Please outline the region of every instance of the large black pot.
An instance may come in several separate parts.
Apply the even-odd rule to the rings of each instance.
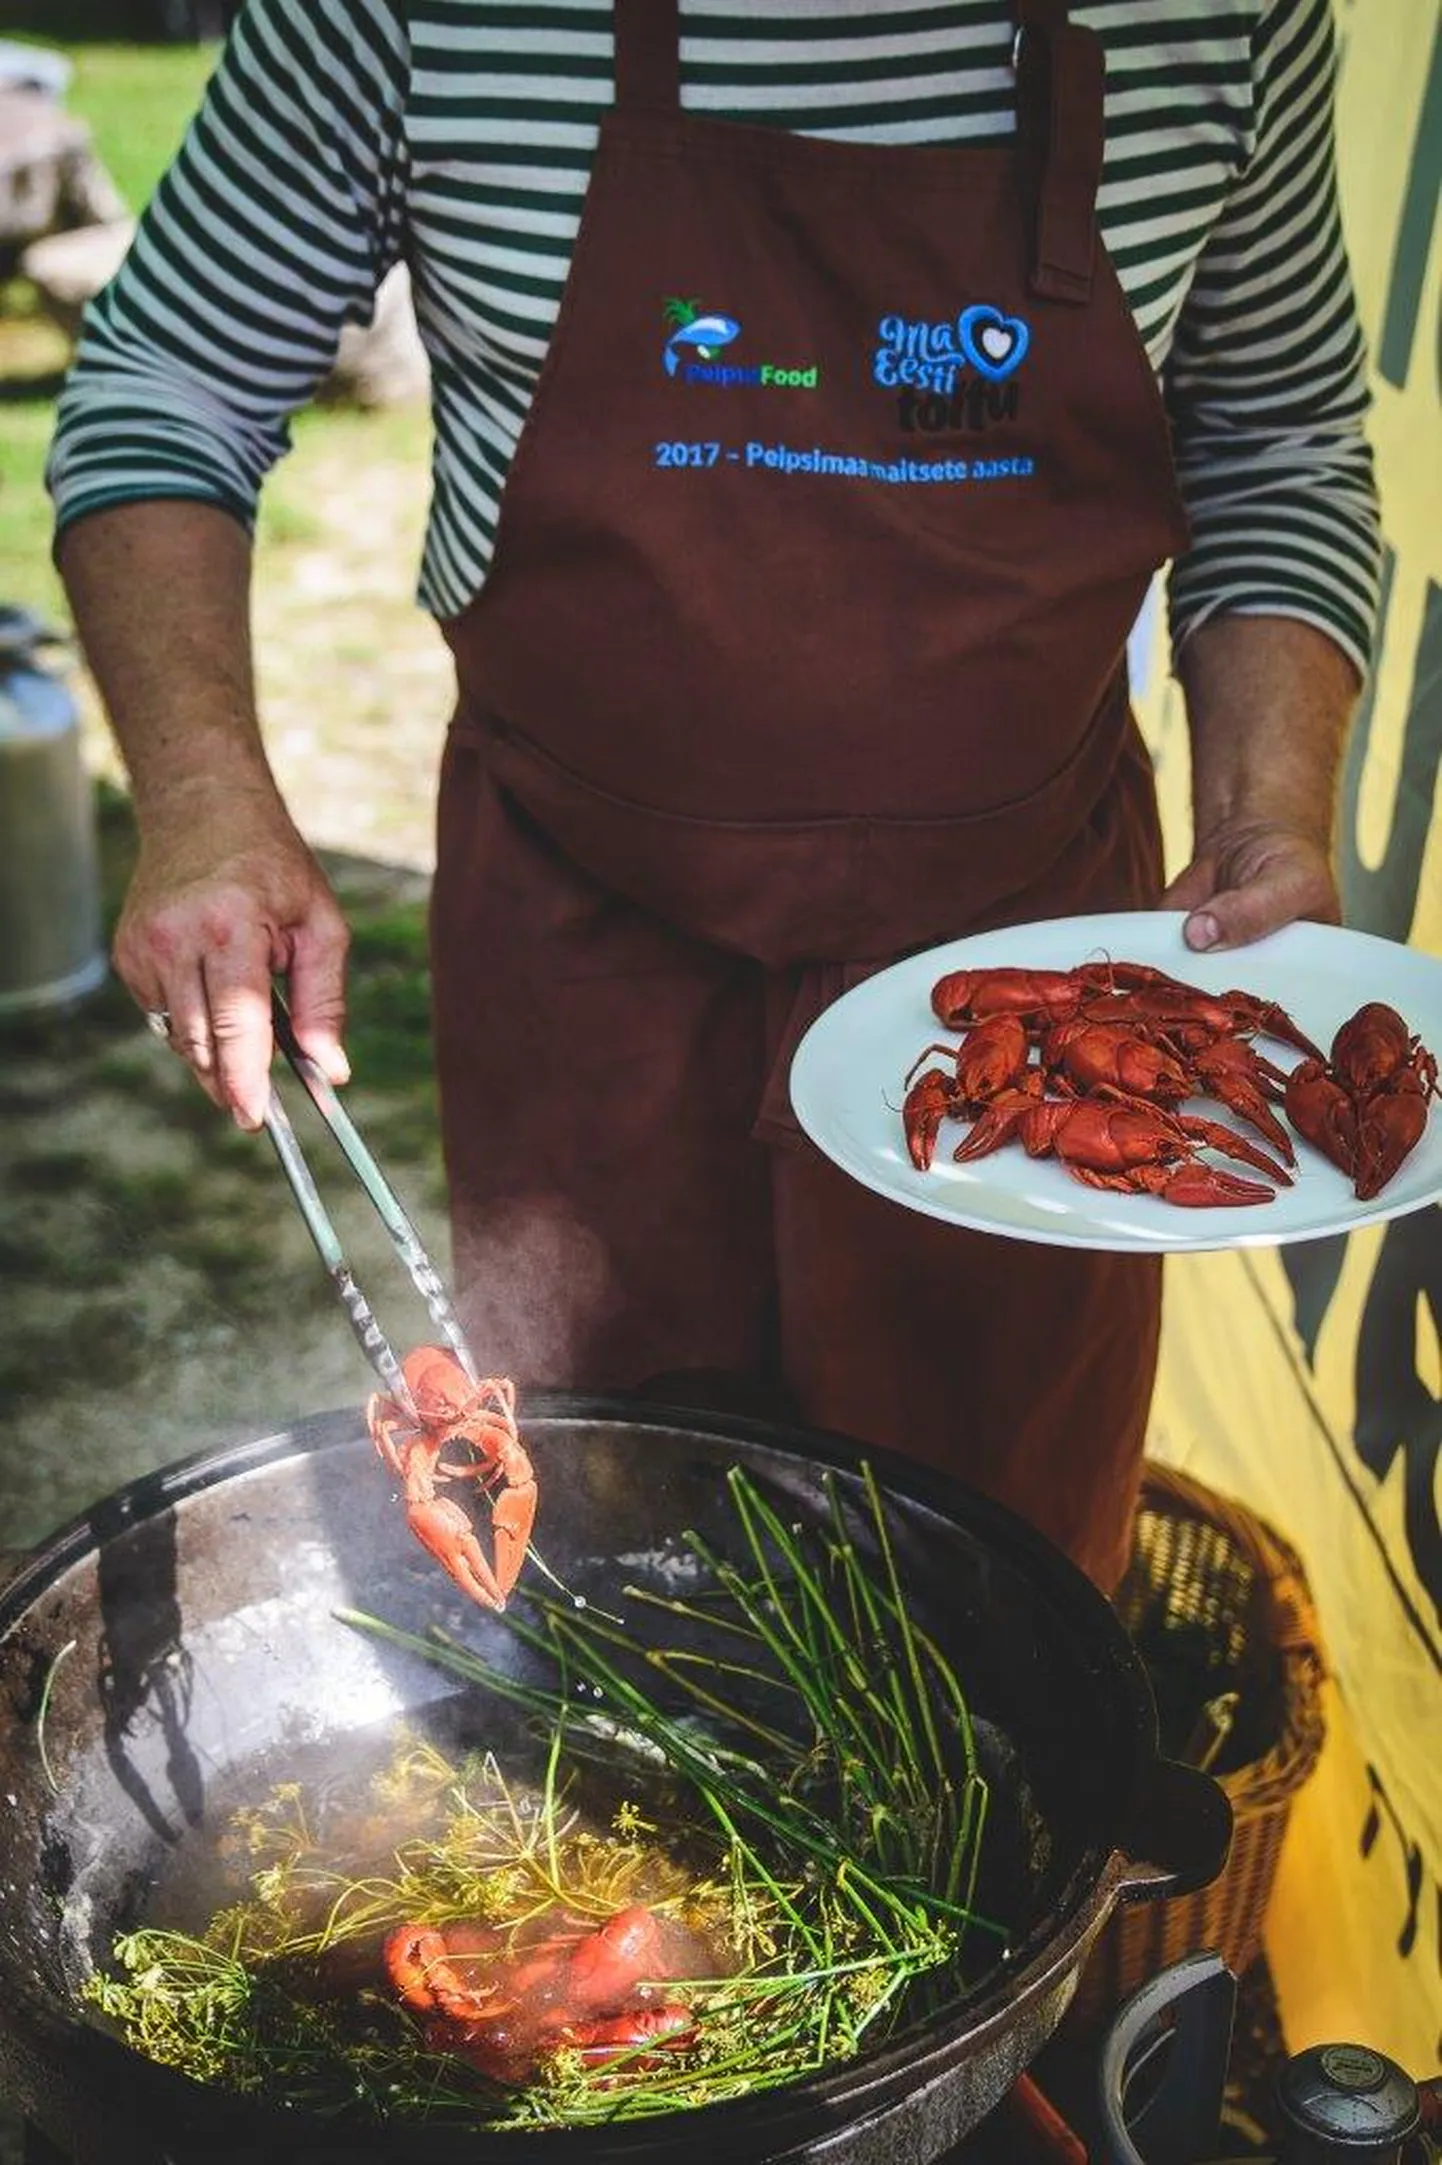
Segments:
[[[409,1537],[356,1413],[343,1411],[143,1479],[102,1504],[29,1560],[0,1603],[0,2090],[74,2158],[340,2165],[356,2161],[673,2160],[685,2152],[742,2161],[929,2161],[980,2121],[1041,2048],[1064,2012],[1086,1951],[1115,1902],[1203,1883],[1221,1867],[1229,1831],[1228,1806],[1211,1780],[1160,1760],[1146,1678],[1108,1604],[1070,1564],[1010,1515],[944,1479],[873,1451],[914,1611],[950,1650],[980,1719],[994,1796],[985,1905],[1014,1928],[1009,1952],[974,1990],[839,2069],[745,2101],[610,2129],[557,2132],[336,2131],[272,2108],[251,2107],[149,2064],[87,2019],[74,1990],[141,1908],[187,1830],[224,1814],[238,1768],[280,1779],[290,1757],[457,1698],[450,1679],[337,1623],[337,1606],[367,1607],[415,1631],[440,1620],[501,1662],[526,1658],[503,1626],[464,1602]],[[543,1482],[541,1547],[574,1588],[600,1595],[665,1566],[691,1527],[724,1548],[737,1540],[722,1472],[736,1463],[783,1496],[790,1516],[819,1516],[825,1467],[853,1494],[860,1452],[843,1438],[559,1395],[529,1402],[524,1429]],[[478,1737],[488,1711],[479,1700],[459,1716]]]

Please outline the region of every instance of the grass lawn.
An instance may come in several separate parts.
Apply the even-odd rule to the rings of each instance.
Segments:
[[[68,341],[36,311],[31,290],[18,280],[0,290],[0,600],[29,607],[52,619],[64,616],[63,596],[49,560],[51,518],[41,474],[53,424],[53,397],[69,358]],[[133,212],[143,208],[197,106],[219,50],[218,46],[135,46],[82,42],[61,45],[76,70],[66,105],[89,124],[99,156]],[[35,42],[52,43],[32,20]]]
[[[97,151],[132,213],[140,212],[181,139],[219,53],[219,46],[133,46],[108,43],[79,43],[64,48],[76,71],[66,98],[67,107],[90,125]]]
[[[50,562],[51,510],[41,477],[53,421],[52,401],[46,386],[64,364],[65,342],[32,314],[28,296],[13,289],[7,297],[0,288],[0,602],[30,607],[49,620],[63,619],[65,612],[59,581]],[[42,388],[24,396],[19,386],[34,383]]]

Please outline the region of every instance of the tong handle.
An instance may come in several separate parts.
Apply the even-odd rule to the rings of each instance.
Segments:
[[[445,1339],[473,1383],[480,1375],[442,1280],[411,1221],[335,1091],[315,1061],[301,1049],[280,991],[272,989],[272,1021],[277,1044],[318,1110],[375,1207],[437,1330]],[[331,1250],[321,1244],[299,1188],[295,1188],[299,1201],[359,1337],[362,1331],[351,1304],[352,1296],[377,1330],[374,1319],[345,1268],[338,1241],[330,1227]],[[287,1121],[290,1142],[317,1207],[321,1204]],[[348,1296],[336,1275],[338,1266],[351,1290]],[[401,1384],[401,1402],[409,1404],[409,1394]]]
[[[390,1392],[409,1410],[410,1394],[396,1356],[347,1265],[333,1224],[318,1192],[278,1093],[271,1087],[265,1124],[306,1224],[365,1357]]]

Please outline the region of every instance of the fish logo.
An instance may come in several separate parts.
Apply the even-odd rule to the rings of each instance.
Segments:
[[[674,327],[663,351],[663,362],[668,375],[676,375],[684,350],[689,349],[703,362],[711,362],[719,350],[728,345],[740,334],[741,326],[737,320],[719,313],[703,313],[696,301],[674,298],[665,303],[664,320]]]

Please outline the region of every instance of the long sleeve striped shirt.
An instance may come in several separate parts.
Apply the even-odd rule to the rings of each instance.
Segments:
[[[249,522],[264,475],[287,446],[288,420],[330,366],[343,325],[367,320],[380,279],[405,259],[432,374],[435,485],[420,577],[420,599],[441,618],[458,613],[484,584],[501,493],[555,323],[602,115],[613,99],[611,0],[248,0],[180,152],[148,207],[124,269],[93,305],[60,409],[48,473],[61,526],[105,505],[168,496],[210,500]],[[1333,156],[1331,0],[1093,0],[1072,10],[1105,44],[1107,140],[1099,225],[1167,403],[1193,545],[1170,573],[1174,640],[1222,609],[1284,614],[1317,624],[1365,668],[1375,609],[1379,522],[1366,440],[1364,356],[1338,215]],[[992,0],[682,0],[682,107],[734,121],[861,142],[1002,143],[1014,128],[1010,7]]]

